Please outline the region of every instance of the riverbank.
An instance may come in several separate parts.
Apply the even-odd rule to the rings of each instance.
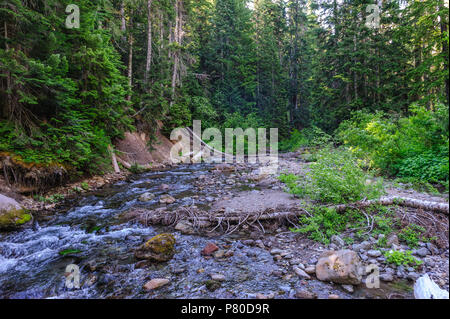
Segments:
[[[65,209],[44,209],[35,214],[35,222],[21,230],[1,234],[0,261],[3,280],[0,294],[4,297],[88,298],[97,297],[126,298],[346,298],[412,298],[412,285],[417,277],[427,274],[443,288],[448,290],[448,242],[418,242],[418,248],[412,248],[400,240],[398,232],[394,232],[384,248],[379,248],[384,236],[374,233],[361,240],[353,234],[354,242],[343,241],[343,236],[335,236],[329,245],[308,239],[308,235],[288,230],[298,226],[296,219],[243,220],[202,229],[199,224],[172,220],[166,223],[150,218],[149,212],[157,212],[165,217],[182,211],[189,217],[198,210],[231,216],[252,212],[258,214],[263,211],[277,212],[294,210],[305,203],[283,191],[284,186],[275,176],[259,174],[259,168],[256,164],[218,165],[197,164],[188,166],[183,165],[137,174],[96,178],[86,181],[91,188],[64,201]],[[319,280],[317,266],[321,257],[331,250],[335,252],[345,250],[355,252],[363,265],[373,264],[379,266],[381,283],[379,289],[367,289],[364,276],[358,284]],[[149,239],[160,233],[172,233],[176,240],[173,258],[166,262],[158,262],[136,259],[134,251]],[[299,173],[306,171],[309,164],[299,152],[280,155],[279,173],[287,170]],[[384,253],[390,249],[412,252],[412,256],[423,263],[418,267],[396,265],[388,262]],[[64,267],[72,262],[80,267],[83,280],[81,289],[74,291],[64,288]],[[422,218],[420,210],[392,207],[396,219],[411,223],[405,216]],[[165,285],[157,289],[147,290],[143,287],[153,279],[164,279]],[[445,196],[424,194],[423,199],[446,201]],[[201,254],[211,243],[215,248],[211,254]],[[68,192],[79,183],[58,191]],[[439,222],[448,227],[448,216]],[[18,273],[8,272],[13,267]],[[396,192],[408,192],[397,188]],[[35,273],[31,278],[30,269]],[[344,235],[352,237],[351,232]]]

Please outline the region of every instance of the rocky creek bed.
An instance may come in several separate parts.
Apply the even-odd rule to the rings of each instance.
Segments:
[[[425,262],[420,269],[390,266],[374,247],[379,238],[371,237],[365,241],[347,245],[337,238],[327,247],[307,239],[305,235],[289,232],[289,222],[273,222],[240,228],[233,232],[217,229],[200,233],[189,225],[174,227],[150,225],[131,213],[137,208],[149,211],[173,211],[181,208],[209,210],[216,209],[231,213],[241,210],[262,210],[278,204],[273,198],[286,195],[282,190],[282,186],[274,176],[257,177],[257,165],[223,166],[219,171],[214,165],[196,164],[136,175],[89,193],[66,203],[70,208],[53,215],[43,211],[35,215],[33,225],[17,231],[0,233],[0,297],[5,298],[413,298],[412,285],[420,275],[427,273],[443,288],[448,289],[448,245],[439,248],[430,243],[420,243],[420,247],[413,254]],[[364,284],[348,285],[318,280],[315,273],[317,264],[322,254],[329,249],[354,251],[364,264],[375,263],[380,267],[382,281],[379,289],[368,289]],[[156,262],[141,260],[135,256],[136,249],[152,237],[163,233],[173,234],[175,241],[173,255],[168,261]],[[81,289],[69,289],[65,287],[65,269],[68,264],[77,264],[81,271]],[[287,158],[280,161],[280,170],[290,168],[298,172],[308,168],[304,166],[295,167]],[[290,198],[282,201],[294,206],[300,201]],[[210,253],[202,254],[207,246],[215,248]],[[394,237],[393,244],[407,250],[396,242]]]

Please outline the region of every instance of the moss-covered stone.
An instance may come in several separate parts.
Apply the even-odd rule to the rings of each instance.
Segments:
[[[11,209],[13,210],[5,211],[0,211],[0,230],[10,230],[15,229],[20,226],[30,221],[31,219],[31,215],[24,209]]]
[[[173,235],[168,233],[164,233],[155,236],[149,240],[135,251],[136,258],[140,259],[144,259],[162,262],[170,260],[174,254],[174,248],[176,241]]]
[[[206,288],[210,291],[213,292],[218,289],[221,288],[221,283],[214,280],[207,280],[205,283]]]

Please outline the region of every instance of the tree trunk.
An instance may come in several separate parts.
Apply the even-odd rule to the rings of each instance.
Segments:
[[[132,71],[133,65],[133,37],[131,34],[129,37],[129,50],[128,69],[128,83],[131,91],[132,86],[132,82],[133,70]],[[127,100],[130,101],[131,101],[131,93],[127,96]]]
[[[146,88],[148,85],[149,75],[151,66],[152,54],[152,25],[151,12],[152,0],[148,0],[147,5],[147,18],[148,22],[147,35],[147,50],[146,65],[145,72],[144,81]]]
[[[172,81],[171,86],[172,90],[172,94],[171,105],[172,105],[175,99],[175,93],[176,87],[179,81],[180,75],[179,71],[180,67],[180,51],[178,47],[182,42],[182,4],[181,0],[176,0],[175,7],[176,16],[175,21],[175,25],[173,35],[173,41],[177,44],[177,48],[173,52],[172,57],[173,55],[173,64]]]
[[[131,90],[127,98],[128,101],[131,101],[131,91],[133,80],[132,82],[133,74],[133,45],[134,41],[133,36],[130,31],[129,36],[129,47],[128,66],[128,84]],[[132,21],[130,18],[130,23],[131,25]]]
[[[6,73],[6,100],[2,112],[3,117],[6,119],[8,118],[11,119],[12,111],[12,107],[11,88],[12,90],[11,72],[8,70]],[[10,51],[9,50],[8,39],[8,30],[6,21],[4,21],[4,26],[5,46],[6,52]]]
[[[109,144],[108,149],[111,155],[112,164],[114,169],[115,173],[120,173],[120,169],[117,162],[117,158],[116,157],[113,149],[111,145],[110,146]]]
[[[440,16],[440,28],[442,39],[443,39],[442,44],[442,52],[444,53],[444,57],[446,57],[446,59],[444,59],[444,72],[448,75],[449,70],[448,59],[449,53],[448,36],[447,31],[448,33],[448,15],[445,15],[445,11],[446,12],[448,13],[447,9],[442,3],[439,11],[444,12],[444,14]],[[447,106],[449,103],[449,79],[448,76],[445,82],[445,96],[446,94]],[[447,33],[447,37],[446,39],[446,35]]]
[[[120,9],[121,21],[121,30],[123,35],[122,36],[122,42],[125,43],[126,39],[125,35],[126,27],[125,10],[124,4],[122,1]]]

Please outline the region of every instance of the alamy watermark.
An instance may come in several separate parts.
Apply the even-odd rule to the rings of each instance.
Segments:
[[[79,29],[80,27],[80,10],[78,6],[74,4],[69,4],[66,8],[65,13],[69,14],[66,18],[65,24],[66,28],[71,29]]]
[[[269,133],[269,142],[267,138],[268,129],[264,128],[248,128],[244,130],[241,128],[225,128],[225,145],[223,145],[223,133],[217,128],[211,128],[205,129],[202,133],[201,121],[193,120],[193,130],[186,128],[178,128],[173,130],[170,136],[171,140],[177,141],[171,149],[170,154],[170,158],[173,164],[184,163],[201,163],[199,162],[214,163],[220,162],[229,163],[258,163],[265,167],[259,173],[268,174],[276,174],[278,167],[278,128],[270,128]],[[203,141],[209,141],[208,144]],[[247,151],[244,150],[247,145]]]
[[[65,282],[65,286],[69,289],[80,289],[80,270],[78,266],[74,264],[70,264],[66,267],[65,272],[66,279]]]
[[[380,27],[380,15],[381,11],[379,6],[375,4],[371,4],[366,7],[366,13],[368,13],[367,18],[366,16],[366,21],[365,25],[367,28],[376,29]]]

